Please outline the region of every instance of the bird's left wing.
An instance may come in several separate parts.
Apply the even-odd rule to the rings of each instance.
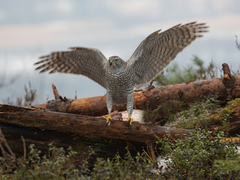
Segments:
[[[148,36],[147,38],[143,40],[130,58],[127,62],[128,70],[134,75],[134,79],[135,87],[140,87],[146,84],[150,81],[154,79],[176,56],[180,52],[193,41],[198,37],[202,37],[202,33],[207,32],[207,26],[205,26],[205,23],[200,23],[198,24],[195,22],[185,24],[183,25],[179,24],[161,33],[160,32],[161,30],[156,31]]]
[[[107,61],[106,57],[97,49],[81,47],[73,47],[75,48],[71,48],[70,47],[71,51],[59,52],[54,52],[49,55],[40,57],[41,61],[38,62],[33,65],[37,65],[41,64],[35,70],[41,69],[40,73],[45,72],[51,70],[48,74],[58,72],[63,73],[80,74],[85,76],[91,79],[99,84],[105,88],[106,88],[105,75],[105,65]]]

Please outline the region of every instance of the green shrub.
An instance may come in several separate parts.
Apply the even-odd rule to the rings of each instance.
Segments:
[[[39,150],[34,148],[33,144],[29,145],[30,152],[27,154],[26,159],[23,156],[16,161],[7,159],[0,157],[0,179],[13,179],[36,180],[49,179],[53,180],[70,179],[114,179],[131,179],[133,178],[137,180],[140,179],[156,179],[157,175],[150,172],[153,167],[153,165],[146,152],[144,152],[141,156],[139,152],[136,157],[132,157],[128,151],[126,159],[122,159],[118,154],[112,159],[109,158],[106,160],[102,158],[97,158],[93,168],[90,168],[88,162],[88,156],[86,160],[82,160],[78,164],[74,163],[74,159],[77,158],[77,152],[68,147],[67,151],[62,148],[57,148],[51,144],[49,146],[49,150],[47,155],[43,155],[43,153]],[[95,152],[89,152],[89,158],[93,153]]]
[[[152,162],[147,160],[147,159],[142,157],[144,156],[139,154],[134,158],[129,154],[127,159],[123,159],[118,155],[116,155],[111,161],[108,157],[107,161],[102,158],[97,158],[97,162],[94,166],[93,171],[91,175],[91,179],[108,179],[113,180],[111,179],[118,180],[123,180],[121,179],[128,180],[135,179],[137,180],[154,179],[158,178],[156,174],[151,173],[152,166]]]
[[[212,60],[209,64],[208,67],[204,67],[204,61],[197,57],[198,56],[193,56],[192,60],[192,64],[181,68],[178,64],[174,63],[167,68],[166,71],[155,78],[155,81],[157,81],[157,85],[163,86],[165,85],[176,84],[185,83],[191,81],[203,80],[208,79],[216,78],[218,74],[218,70],[216,65]]]
[[[10,162],[3,158],[0,159],[1,169],[0,171],[1,179],[7,178],[8,179],[21,179],[28,180],[32,179],[36,180],[49,179],[79,179],[79,170],[71,163],[71,158],[77,153],[70,148],[66,151],[62,148],[57,148],[51,144],[49,146],[49,150],[48,155],[41,156],[41,151],[34,148],[33,144],[29,146],[30,150],[25,161],[23,157],[18,159],[17,162],[8,163]],[[8,171],[5,170],[8,169]]]
[[[200,125],[208,122],[211,121],[210,115],[215,113],[219,112],[220,102],[221,101],[217,100],[217,96],[213,96],[203,100],[203,101],[196,102],[191,104],[189,109],[176,113],[175,118],[175,122],[172,124],[176,127],[180,128],[189,129],[198,128],[199,126]]]
[[[223,142],[224,136],[223,132],[219,132],[214,138],[210,132],[205,130],[195,130],[186,137],[182,139],[177,139],[175,143],[169,143],[167,138],[159,140],[158,143],[161,143],[161,147],[160,150],[164,153],[164,157],[169,160],[168,164],[167,173],[165,173],[166,178],[181,179],[221,179],[222,175],[229,177],[227,173],[226,173],[214,163],[218,160],[223,160],[227,158],[239,158],[239,155],[237,153],[236,146],[231,142]],[[237,171],[235,170],[235,177],[240,177],[240,167]],[[231,169],[228,170],[231,171]]]

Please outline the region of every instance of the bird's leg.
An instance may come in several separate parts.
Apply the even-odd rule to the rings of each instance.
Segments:
[[[131,114],[132,116],[133,108],[133,100],[134,102],[133,95],[133,91],[132,93],[127,95],[127,106],[128,118],[126,122],[125,122],[128,127],[131,127],[132,123]]]
[[[108,116],[106,117],[102,117],[106,119],[106,123],[108,126],[109,122],[109,119],[112,123],[113,121],[111,116],[112,104],[112,97],[111,92],[107,91],[106,98],[107,107],[108,111]]]

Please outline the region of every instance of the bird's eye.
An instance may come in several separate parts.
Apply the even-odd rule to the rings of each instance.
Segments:
[[[116,62],[118,62],[118,59],[115,59]]]

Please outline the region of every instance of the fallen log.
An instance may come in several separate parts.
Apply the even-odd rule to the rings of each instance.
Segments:
[[[209,80],[205,80],[199,81],[180,84],[149,88],[142,90],[134,92],[134,108],[142,110],[152,109],[156,109],[160,105],[165,102],[170,100],[174,100],[188,102],[193,102],[197,100],[201,100],[206,97],[210,95],[218,95],[220,100],[232,99],[240,97],[240,75],[236,76],[225,74],[223,78],[217,78]],[[106,96],[96,96],[98,97],[93,97],[73,100],[69,99],[61,99],[49,102],[45,104],[33,106],[36,107],[41,107],[46,108],[52,111],[72,113],[86,115],[94,116],[98,116],[107,114],[106,100]],[[117,110],[121,111],[126,110],[126,106],[113,106],[113,111]],[[227,69],[226,64],[223,64],[223,69]]]
[[[156,142],[157,138],[160,138],[164,136],[169,136],[173,138],[186,135],[190,131],[188,130],[181,129],[162,127],[164,126],[141,124],[137,122],[132,125],[131,129],[128,128],[123,121],[114,121],[110,126],[106,126],[106,120],[102,118],[93,117],[89,116],[79,115],[68,113],[61,113],[35,109],[30,108],[7,105],[0,105],[0,122],[15,125],[26,127],[32,127],[49,130],[52,130],[77,134],[85,134],[103,137],[120,139],[130,141],[154,143]]]

